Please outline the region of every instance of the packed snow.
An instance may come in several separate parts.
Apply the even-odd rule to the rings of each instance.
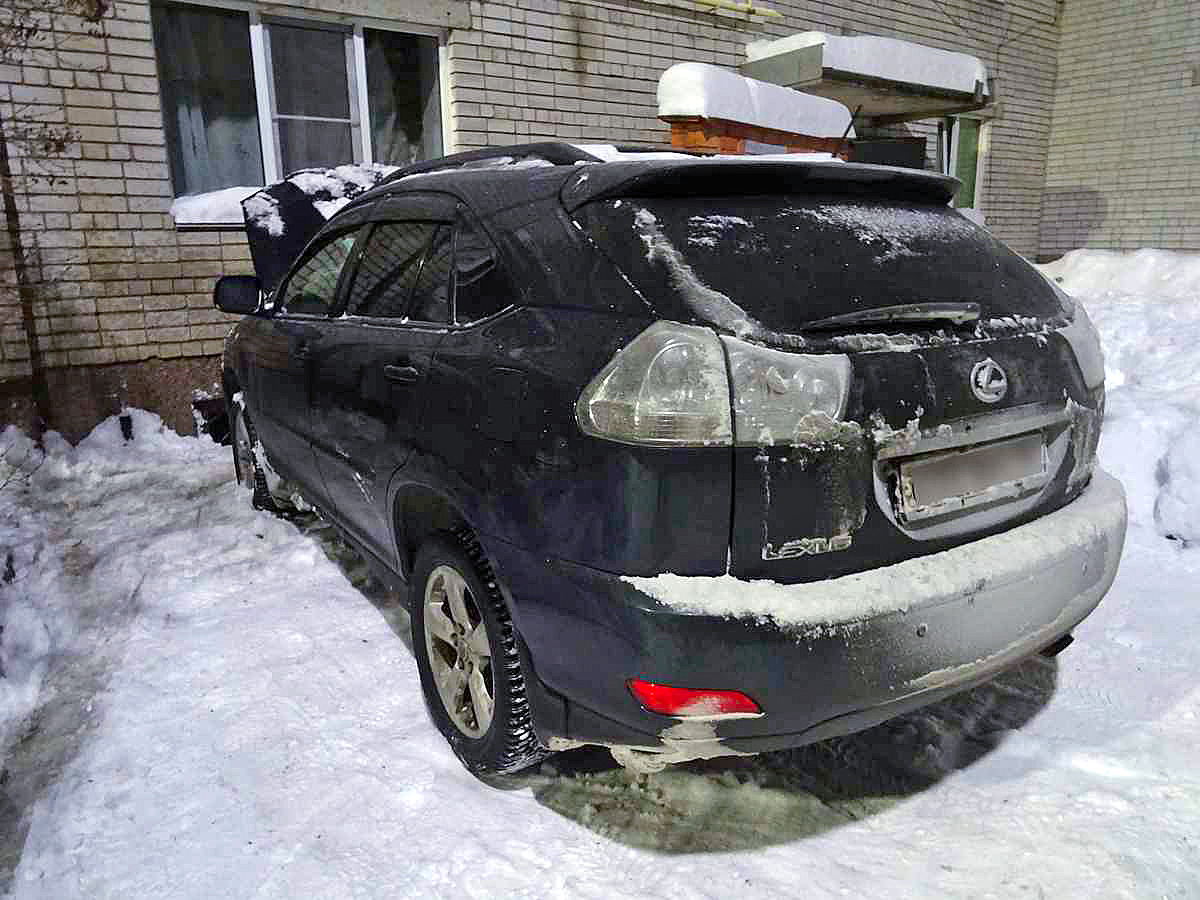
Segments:
[[[821,47],[821,69],[915,85],[931,87],[973,94],[979,83],[985,95],[989,92],[986,68],[978,58],[967,54],[942,50],[898,39],[870,35],[838,36],[816,31],[808,31],[773,40],[756,41],[747,45],[747,58],[753,61],[811,47]]]
[[[749,78],[714,65],[688,62],[671,65],[660,77],[657,92],[659,118],[696,117],[729,121],[808,136],[840,138],[853,135],[850,112],[842,103]]]
[[[1200,558],[1187,525],[1200,491],[1192,460],[1200,421],[1200,257],[1144,250],[1136,254],[1076,253],[1045,269],[1086,302],[1106,341],[1109,397],[1100,461],[1126,483],[1131,521],[1125,558],[1112,591],[1057,660],[1034,659],[986,685],[860,734],[792,751],[690,764],[645,777],[614,768],[605,751],[576,750],[553,757],[537,772],[482,784],[466,774],[426,716],[401,608],[363,576],[362,564],[312,518],[287,522],[254,510],[234,486],[229,450],[167,431],[153,414],[131,411],[132,442],[110,418],[75,448],[51,434],[42,453],[13,428],[0,435],[0,759],[0,894],[20,898],[244,897],[665,898],[1123,898],[1200,896],[1200,655],[1193,627]]]

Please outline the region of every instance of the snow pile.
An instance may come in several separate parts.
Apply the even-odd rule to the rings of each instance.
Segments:
[[[809,136],[842,138],[851,123],[850,111],[839,102],[748,78],[719,67],[702,63],[678,63],[668,68],[660,77],[657,92],[659,118],[696,117],[722,120]],[[855,136],[851,128],[848,136]]]
[[[11,425],[0,438],[0,570],[0,598],[0,751],[8,745],[22,726],[22,722],[38,706],[47,671],[55,662],[88,649],[76,643],[80,619],[88,614],[96,598],[72,588],[100,564],[98,544],[120,539],[122,528],[105,523],[102,530],[112,532],[93,541],[83,536],[87,529],[81,529],[76,540],[53,548],[48,542],[56,529],[46,511],[49,506],[70,518],[89,504],[77,491],[80,486],[93,490],[93,499],[103,502],[110,491],[120,490],[123,484],[141,484],[144,466],[161,460],[180,470],[211,457],[213,445],[182,438],[165,429],[159,416],[139,410],[130,410],[137,446],[125,442],[117,416],[105,421],[74,449],[53,431],[43,438],[44,451]],[[189,483],[189,477],[182,472],[174,481],[174,490]]]
[[[170,211],[176,225],[202,225],[223,224],[242,225],[244,221],[241,202],[261,188],[257,186],[238,186],[216,191],[193,195],[188,195],[175,199],[171,206]]]
[[[937,49],[903,40],[867,35],[846,37],[831,35],[817,31],[809,31],[778,39],[752,42],[746,47],[748,60],[754,61],[810,47],[820,46],[822,50],[821,63],[822,69],[916,85],[939,88],[973,94],[979,82],[987,95],[987,70],[980,60],[971,55]]]
[[[45,531],[45,523],[30,513],[24,502],[29,493],[28,483],[44,462],[44,454],[33,441],[13,426],[8,426],[0,435],[0,594],[0,749],[7,745],[20,721],[34,708],[46,669],[52,638],[52,624],[33,601],[37,589],[18,575],[31,568]]]
[[[1200,541],[1200,367],[1196,361],[1200,338],[1200,255],[1148,249],[1130,253],[1075,251],[1041,269],[1083,304],[1100,332],[1105,352],[1107,403],[1100,448],[1101,463],[1125,483],[1130,496],[1130,520],[1189,545]]]
[[[690,154],[667,151],[633,151],[623,150],[612,144],[574,144],[577,148],[596,157],[602,161],[607,162],[637,160],[668,159],[685,160],[695,158]]]

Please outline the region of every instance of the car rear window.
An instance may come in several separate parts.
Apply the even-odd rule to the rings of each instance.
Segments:
[[[746,322],[777,332],[801,332],[806,323],[836,315],[910,303],[945,302],[979,303],[983,319],[1019,316],[1051,318],[1063,312],[1053,291],[1031,265],[978,226],[947,206],[837,194],[623,199],[593,202],[575,211],[576,218],[663,316],[710,322],[736,331],[753,331]]]

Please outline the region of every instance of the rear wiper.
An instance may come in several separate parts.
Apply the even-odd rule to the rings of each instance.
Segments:
[[[821,319],[805,324],[803,331],[835,330],[850,326],[887,324],[901,322],[947,322],[953,324],[965,324],[975,322],[980,318],[980,304],[967,302],[932,302],[896,305],[856,311]]]

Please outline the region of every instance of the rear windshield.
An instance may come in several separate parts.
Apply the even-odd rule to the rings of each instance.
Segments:
[[[946,206],[832,194],[828,195],[621,199],[592,203],[575,212],[577,218],[663,317],[706,321],[735,332],[798,332],[809,322],[836,315],[910,303],[945,302],[978,302],[983,320],[1013,316],[1049,318],[1063,314],[1052,288],[1028,263],[976,225]]]

